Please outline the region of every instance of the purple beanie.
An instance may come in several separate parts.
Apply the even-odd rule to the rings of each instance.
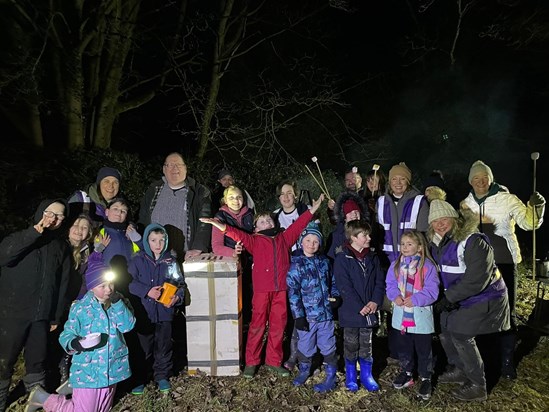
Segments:
[[[100,184],[100,183],[104,178],[109,177],[111,176],[116,178],[120,183],[121,181],[121,175],[119,171],[117,169],[109,167],[103,167],[98,171],[96,179],[96,184]]]
[[[105,273],[112,269],[103,262],[102,254],[97,252],[93,252],[89,257],[88,262],[88,266],[85,275],[86,286],[88,291],[103,283],[105,281],[103,277]]]

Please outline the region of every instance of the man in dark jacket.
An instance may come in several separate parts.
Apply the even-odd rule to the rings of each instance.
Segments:
[[[208,251],[211,243],[211,228],[206,224],[199,222],[200,217],[211,217],[211,195],[208,188],[187,176],[187,167],[182,156],[177,153],[171,153],[166,157],[163,167],[164,177],[160,180],[153,182],[146,192],[141,204],[139,222],[144,227],[151,223],[157,223],[165,227],[170,240],[169,248],[176,251],[180,259],[183,255],[186,259]]]
[[[60,228],[67,214],[68,208],[65,200],[43,200],[37,209],[32,226],[6,237],[0,244],[0,412],[5,410],[9,387],[14,366],[21,350],[25,349],[24,354],[26,373],[23,380],[27,390],[38,384],[44,385],[47,342],[47,334],[58,326],[64,309],[63,305],[70,272],[70,253],[67,242],[63,238]]]

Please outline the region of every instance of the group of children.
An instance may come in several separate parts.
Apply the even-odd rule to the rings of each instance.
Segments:
[[[279,231],[269,212],[256,215],[252,226],[250,213],[243,204],[242,191],[232,186],[225,190],[226,203],[216,218],[201,218],[202,222],[214,225],[213,243],[225,253],[235,256],[245,252],[253,256],[252,282],[253,286],[252,315],[248,333],[243,377],[253,378],[261,362],[265,331],[268,324],[265,365],[280,376],[289,376],[290,371],[282,366],[284,333],[287,322],[287,302],[288,298],[297,333],[298,372],[292,383],[297,386],[304,385],[312,372],[313,356],[319,351],[324,356],[325,380],[314,386],[314,390],[321,393],[333,390],[336,385],[337,361],[334,316],[338,311],[339,323],[343,330],[346,388],[353,392],[359,390],[359,381],[369,392],[380,389],[372,374],[372,331],[378,324],[378,315],[385,293],[393,303],[393,327],[399,330],[399,350],[402,372],[392,384],[398,389],[412,385],[416,354],[418,362],[417,368],[422,384],[418,395],[427,400],[431,393],[430,380],[432,369],[431,341],[434,325],[431,305],[438,296],[438,277],[434,265],[428,257],[426,242],[422,234],[412,231],[402,234],[400,257],[391,265],[385,279],[377,254],[370,252],[370,226],[364,219],[349,220],[345,226],[345,240],[337,250],[333,264],[319,252],[323,244],[323,237],[316,223],[309,223],[323,201],[323,194],[284,231]],[[112,405],[116,384],[130,376],[128,348],[122,335],[135,327],[141,352],[132,366],[135,386],[131,393],[138,395],[144,392],[147,381],[147,361],[152,360],[153,377],[162,393],[170,390],[169,378],[172,367],[172,322],[175,307],[184,302],[184,280],[179,278],[177,293],[164,303],[159,302],[167,274],[178,264],[168,250],[168,236],[162,225],[152,224],[145,229],[142,241],[135,228],[127,223],[128,205],[121,199],[114,199],[107,207],[105,224],[95,239],[95,251],[89,256],[82,286],[59,338],[62,348],[73,357],[69,382],[73,398],[48,393],[39,385],[31,393],[27,410],[32,411],[42,407],[46,410],[65,411],[80,410],[109,411]],[[91,221],[80,215],[69,232],[77,269],[83,272],[87,243],[91,235]],[[114,289],[108,257],[128,256],[129,294],[132,304]],[[289,252],[297,241],[298,251],[291,257]],[[98,335],[99,339],[90,346],[88,341]]]
[[[235,223],[229,225],[226,220],[205,218],[200,221],[214,225],[214,237],[229,239],[233,245],[242,245],[233,255],[247,251],[253,256],[254,264],[252,274],[253,282],[252,318],[249,331],[243,376],[250,379],[254,376],[260,363],[265,327],[269,325],[265,361],[266,367],[282,376],[289,376],[289,371],[281,366],[283,331],[287,321],[286,302],[288,298],[298,338],[298,372],[292,384],[302,386],[312,373],[312,358],[318,351],[323,355],[325,367],[325,380],[313,386],[315,391],[323,393],[334,389],[336,385],[337,359],[334,319],[337,308],[339,323],[343,330],[346,388],[353,392],[359,390],[359,382],[369,391],[377,391],[379,387],[372,374],[372,332],[378,324],[378,312],[386,293],[393,305],[392,327],[399,331],[398,342],[401,371],[392,384],[398,390],[412,385],[417,357],[417,370],[421,383],[418,393],[419,398],[428,399],[431,395],[432,354],[431,335],[434,331],[433,304],[438,299],[439,283],[437,270],[429,255],[425,237],[419,232],[411,230],[402,234],[400,256],[391,265],[385,277],[378,257],[370,248],[371,227],[364,219],[349,217],[344,225],[345,240],[335,249],[333,264],[320,251],[324,239],[316,223],[309,223],[323,199],[323,195],[313,203],[311,209],[303,211],[284,231],[278,232],[270,213],[259,213],[255,219],[253,232]],[[360,209],[353,197],[341,208],[349,214],[358,214]],[[225,194],[243,193],[237,187],[226,188]],[[232,214],[238,215],[241,210],[227,204]],[[298,252],[289,253],[297,239]]]
[[[67,294],[71,295],[70,310],[59,339],[61,346],[68,356],[61,365],[66,367],[70,362],[70,376],[61,368],[61,385],[55,394],[50,394],[40,385],[36,385],[30,393],[26,411],[34,411],[42,408],[47,411],[109,411],[113,403],[116,384],[131,377],[136,385],[131,392],[137,395],[143,394],[152,363],[153,377],[161,393],[171,389],[169,379],[172,369],[172,322],[175,307],[184,304],[185,284],[179,264],[168,250],[168,234],[162,225],[151,224],[144,229],[143,242],[135,227],[127,222],[128,205],[123,198],[114,198],[105,210],[105,221],[94,239],[94,250],[90,255],[88,246],[93,232],[93,223],[86,214],[78,216],[69,230],[69,242],[73,250],[74,273]],[[135,328],[139,346],[132,349],[131,355],[123,335]],[[166,300],[159,301],[168,280],[177,287],[177,292]],[[120,276],[124,276],[124,271],[130,276],[129,285],[120,287]],[[127,258],[127,270],[117,260],[121,257]],[[128,288],[128,296],[114,290]],[[81,285],[76,281],[81,275],[82,281]]]

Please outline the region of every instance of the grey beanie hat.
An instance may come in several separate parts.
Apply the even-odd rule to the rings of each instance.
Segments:
[[[448,217],[457,218],[460,216],[455,209],[447,202],[439,199],[435,199],[430,203],[430,207],[428,219],[428,223],[431,224],[435,220],[441,218]]]
[[[493,174],[491,168],[482,161],[478,160],[472,164],[469,174],[468,180],[471,185],[472,180],[474,176],[480,173],[486,173],[488,176],[491,184],[494,180]]]

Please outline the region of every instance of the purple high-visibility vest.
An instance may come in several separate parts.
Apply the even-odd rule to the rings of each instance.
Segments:
[[[440,262],[436,262],[440,265],[440,274],[444,290],[446,290],[461,281],[466,271],[466,266],[464,258],[464,252],[469,240],[477,236],[481,237],[489,243],[487,236],[480,233],[473,233],[464,240],[458,243],[451,241],[445,248]],[[500,298],[507,293],[506,286],[496,265],[494,264],[491,283],[482,291],[478,294],[465,299],[459,302],[461,307],[468,307],[477,303]]]
[[[424,195],[417,195],[413,198],[407,200],[400,218],[398,229],[398,235],[397,239],[393,239],[393,233],[391,229],[392,224],[391,207],[394,203],[389,196],[384,195],[379,197],[377,204],[378,222],[384,229],[384,239],[383,250],[389,258],[390,262],[394,261],[398,258],[400,250],[400,240],[402,233],[406,230],[416,229],[417,225],[417,221],[422,202],[426,202]]]

